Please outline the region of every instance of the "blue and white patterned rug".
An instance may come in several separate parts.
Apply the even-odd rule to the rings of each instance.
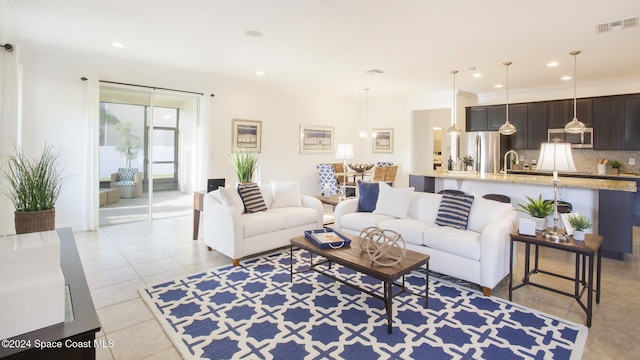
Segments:
[[[314,272],[296,274],[292,285],[289,273],[289,251],[284,251],[242,263],[239,267],[224,267],[160,284],[141,288],[139,292],[184,358],[237,359],[518,359],[581,359],[588,331],[585,326],[542,313],[495,297],[485,297],[480,293],[430,277],[429,309],[423,309],[424,298],[406,294],[393,298],[393,334],[387,334],[386,315],[383,302]],[[334,264],[335,273],[361,282],[371,289],[382,289],[376,280]],[[412,292],[424,293],[424,273],[416,271],[407,277],[408,286]],[[294,251],[295,268],[307,265],[308,255],[307,251]]]

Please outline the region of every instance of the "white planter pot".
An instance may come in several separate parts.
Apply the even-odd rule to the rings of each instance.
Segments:
[[[575,230],[573,233],[573,239],[575,240],[584,241],[585,237],[585,232],[583,231]]]
[[[547,229],[547,218],[533,218],[535,221],[535,226],[536,230],[541,231],[543,231]]]

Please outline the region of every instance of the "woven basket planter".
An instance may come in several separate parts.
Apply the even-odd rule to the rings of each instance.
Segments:
[[[36,232],[55,230],[55,208],[46,210],[30,212],[15,212],[15,226],[16,234],[22,234]]]

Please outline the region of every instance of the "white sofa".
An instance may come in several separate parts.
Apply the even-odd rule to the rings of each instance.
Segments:
[[[343,233],[358,235],[366,227],[375,226],[401,233],[408,249],[431,255],[429,265],[430,270],[474,283],[483,287],[483,293],[488,296],[496,285],[509,274],[510,233],[516,229],[517,216],[511,204],[502,203],[476,196],[470,210],[467,230],[462,230],[447,226],[440,226],[435,223],[442,195],[430,193],[415,192],[411,194],[406,218],[402,218],[369,212],[358,212],[358,199],[350,199],[339,203],[335,209],[335,229]]]
[[[244,203],[235,188],[220,188],[205,195],[204,200],[204,225],[205,243],[209,250],[214,249],[231,258],[234,266],[238,266],[241,258],[289,245],[292,237],[301,236],[305,230],[319,229],[323,228],[323,207],[320,201],[313,197],[299,194],[298,190],[286,191],[288,189],[273,183],[269,185],[261,185],[260,190],[268,210],[252,213],[244,213]],[[274,192],[274,187],[287,192],[278,191]]]

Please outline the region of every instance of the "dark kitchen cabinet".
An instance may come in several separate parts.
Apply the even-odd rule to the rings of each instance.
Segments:
[[[586,98],[584,99],[577,99],[576,104],[576,111],[578,119],[586,125],[586,127],[593,127],[592,105],[593,99],[591,98]],[[573,120],[573,101],[570,102],[571,107],[570,111],[570,115],[567,121]]]
[[[572,103],[569,102],[569,100],[557,100],[548,102],[548,123],[547,121],[548,128],[553,129],[563,128],[569,122],[573,116],[572,110],[570,116],[570,104],[572,109]]]
[[[488,123],[488,107],[484,106],[480,106],[476,107],[466,107],[466,131],[486,131]]]
[[[515,126],[517,130],[515,134],[510,135],[510,144],[512,149],[528,149],[528,137],[527,133],[528,113],[528,108],[527,104],[515,104],[513,105],[509,105],[509,121]]]
[[[574,118],[574,100],[558,100],[548,102],[549,115],[548,116],[548,128],[552,129],[565,128],[563,127]],[[586,98],[584,99],[577,99],[576,104],[576,114],[579,120],[584,123],[588,127],[593,127],[592,114],[592,98]]]
[[[633,94],[631,95],[624,95],[619,97],[619,120],[621,124],[622,131],[620,132],[622,139],[622,144],[621,142],[622,149],[629,150],[640,150],[640,94]]]
[[[526,129],[527,137],[527,149],[540,149],[542,143],[547,141],[547,131],[548,127],[547,123],[548,111],[548,103],[546,102],[527,103],[527,125]]]
[[[506,119],[506,105],[494,105],[489,107],[488,118],[488,123],[487,130],[492,131],[498,131],[501,126],[505,123]]]
[[[594,120],[593,122],[594,136],[594,149],[617,149],[620,147],[619,142],[619,136],[620,130],[618,113],[618,104],[619,96],[609,96],[605,97],[594,98],[592,103],[593,107],[592,111]]]

